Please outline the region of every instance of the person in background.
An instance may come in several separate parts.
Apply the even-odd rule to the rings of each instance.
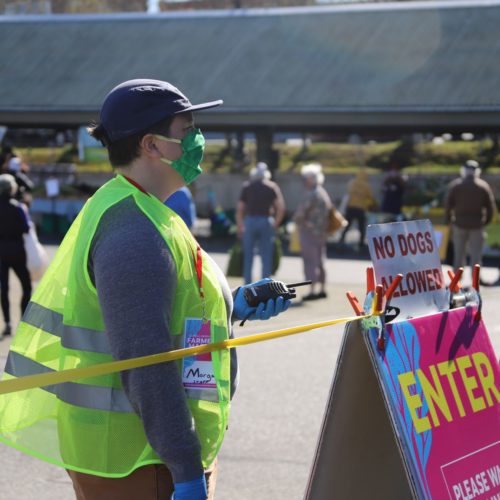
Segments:
[[[360,170],[352,180],[348,183],[347,194],[348,198],[345,217],[348,223],[341,235],[339,243],[343,244],[347,233],[351,227],[354,221],[356,221],[360,233],[358,245],[359,250],[363,247],[365,238],[366,228],[366,212],[374,207],[375,203],[376,204],[372,189],[369,183],[367,174],[364,170]]]
[[[489,184],[480,178],[481,170],[477,161],[468,159],[461,168],[461,177],[450,184],[445,203],[445,211],[446,221],[452,225],[452,236],[454,255],[454,269],[465,266],[467,249],[469,254],[471,267],[481,263],[485,234],[484,229],[491,221],[496,209],[495,200]]]
[[[2,154],[3,160],[2,167],[2,171],[11,175],[15,178],[16,183],[18,187],[15,198],[29,206],[32,200],[31,196],[34,186],[33,182],[25,172],[27,167],[18,155],[14,153],[13,149],[9,145],[3,148]]]
[[[294,221],[298,227],[304,268],[305,279],[312,281],[310,291],[302,300],[315,300],[327,297],[326,286],[326,276],[325,267],[327,230],[329,222],[329,213],[332,203],[328,194],[323,187],[324,175],[320,164],[307,164],[302,167],[301,174],[304,184],[305,192],[299,205],[293,217]]]
[[[285,214],[285,204],[282,193],[278,185],[270,180],[271,175],[265,162],[260,162],[250,171],[250,179],[243,184],[236,211],[237,233],[243,240],[243,258],[244,264],[243,275],[245,284],[252,282],[252,273],[254,250],[257,245],[262,261],[262,277],[268,277],[272,274],[274,243],[276,232]]]
[[[25,310],[30,300],[32,288],[30,275],[26,265],[26,256],[23,235],[29,232],[29,219],[27,208],[14,198],[17,190],[17,185],[13,176],[3,173],[0,177],[0,273],[1,303],[5,326],[1,336],[10,335],[12,330],[10,311],[9,290],[9,273],[11,268],[18,278],[22,286],[21,315]]]
[[[191,230],[196,220],[196,208],[191,191],[187,186],[184,186],[168,197],[164,204],[176,212],[181,218],[189,229]]]
[[[168,197],[200,174],[205,141],[201,131],[194,126],[194,111],[220,106],[222,100],[193,105],[183,93],[168,82],[149,79],[126,80],[108,93],[101,107],[99,124],[91,126],[90,134],[106,146],[111,164],[118,174],[92,195],[67,233],[28,306],[9,352],[4,373],[11,378],[78,367],[82,368],[109,361],[129,359],[228,339],[232,334],[232,322],[239,319],[267,319],[287,309],[290,303],[281,297],[250,307],[246,301],[244,285],[231,293],[224,274],[199,245],[178,215],[163,204]],[[3,443],[21,447],[27,452],[68,470],[78,500],[205,500],[214,498],[218,455],[228,423],[230,402],[237,380],[236,358],[227,348],[215,353],[129,370],[107,376],[89,378],[66,384],[59,390],[34,390],[4,395],[0,409],[0,431]]]
[[[393,165],[384,179],[382,186],[382,198],[381,211],[389,216],[388,222],[392,222],[401,220],[402,214],[403,198],[406,182],[405,178],[400,174],[399,169],[396,165]]]

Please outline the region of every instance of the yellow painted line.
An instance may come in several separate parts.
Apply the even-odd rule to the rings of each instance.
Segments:
[[[224,349],[237,347],[287,336],[338,324],[364,319],[373,315],[372,314],[342,318],[294,327],[227,340],[219,342],[134,358],[130,359],[98,364],[81,368],[77,368],[28,376],[6,380],[0,382],[0,395],[50,385],[73,381],[83,378],[92,377],[114,373],[122,371],[180,359],[184,357],[202,354]]]

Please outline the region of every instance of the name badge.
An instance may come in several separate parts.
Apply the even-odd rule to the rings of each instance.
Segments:
[[[216,389],[216,383],[212,365],[212,353],[204,353],[199,355],[183,358],[183,366],[182,370],[183,376],[183,384],[185,388],[196,389]],[[188,318],[185,320],[184,337],[184,347],[187,348],[209,344],[211,341],[211,324],[209,320],[205,322],[201,319],[197,318]]]

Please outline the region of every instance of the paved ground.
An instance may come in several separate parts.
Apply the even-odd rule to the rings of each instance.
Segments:
[[[282,339],[240,348],[241,383],[234,401],[230,427],[221,453],[217,499],[222,500],[290,500],[302,498],[306,483],[342,336],[343,326],[336,326]],[[235,327],[237,336],[335,318],[352,314],[343,292],[352,289],[361,299],[363,295],[366,261],[328,259],[328,300],[298,304],[281,316],[267,322],[249,322],[243,328]],[[71,485],[64,471],[26,456],[5,446],[0,446],[0,500],[69,500],[74,498]],[[498,357],[500,353],[500,286],[483,289],[484,318]],[[288,282],[302,280],[302,263],[298,257],[285,257],[277,277]],[[3,367],[8,349],[8,340],[0,341],[0,367]],[[214,256],[222,268],[226,269],[227,255],[217,252]],[[14,280],[12,296],[19,297],[18,283]],[[496,270],[490,270],[490,278],[496,277]],[[236,280],[231,280],[234,287],[240,283]]]

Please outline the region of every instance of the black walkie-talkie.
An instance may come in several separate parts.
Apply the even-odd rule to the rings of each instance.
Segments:
[[[299,286],[303,286],[311,284],[311,281],[307,281],[289,284],[286,284],[280,281],[270,281],[270,282],[258,285],[247,286],[244,290],[244,297],[247,303],[251,307],[256,307],[261,303],[266,302],[270,299],[275,299],[281,296],[285,300],[296,298],[295,288]],[[248,317],[245,317],[239,326],[243,326]]]

